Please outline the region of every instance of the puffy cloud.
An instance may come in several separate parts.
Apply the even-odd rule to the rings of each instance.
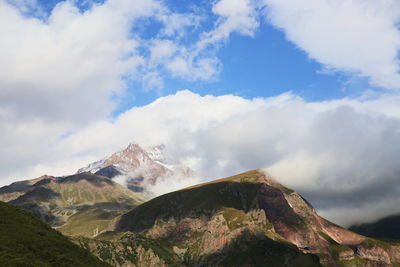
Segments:
[[[400,16],[400,2],[393,0],[355,0],[351,1],[341,0],[334,1],[326,0],[292,1],[286,0],[263,0],[267,6],[266,10],[267,17],[270,22],[285,32],[287,38],[307,53],[309,57],[323,64],[328,70],[341,71],[368,77],[373,85],[394,89],[400,89],[400,82],[398,54],[400,47],[400,33],[398,27]]]
[[[120,115],[116,120],[98,122],[61,140],[47,151],[54,156],[47,161],[49,170],[54,171],[58,165],[70,166],[70,172],[76,171],[79,161],[83,167],[90,160],[97,159],[124,147],[130,142],[137,142],[144,145],[166,144],[170,154],[176,159],[196,170],[204,181],[235,174],[249,169],[264,168],[274,175],[278,181],[298,191],[313,203],[316,208],[329,218],[338,223],[346,224],[359,220],[366,220],[378,215],[386,215],[395,211],[398,204],[400,168],[398,162],[400,147],[400,115],[397,103],[400,99],[400,95],[384,95],[378,98],[369,98],[345,99],[321,102],[306,102],[301,98],[290,93],[268,98],[258,98],[251,100],[232,95],[216,96],[209,95],[201,96],[188,91],[180,91],[175,94],[160,98],[147,106],[133,108]],[[43,162],[39,169],[35,165],[27,167],[24,171],[32,174],[35,168],[43,172],[46,166]],[[167,190],[178,189],[180,183],[173,183]],[[350,212],[355,216],[349,217]],[[386,208],[382,209],[386,202]]]
[[[212,31],[204,33],[201,39],[196,45],[197,52],[206,48],[210,45],[218,44],[227,40],[232,33],[236,32],[245,35],[252,36],[259,25],[256,7],[252,1],[248,0],[220,0],[214,4],[212,10],[214,14],[219,16],[216,27]]]
[[[165,65],[168,72],[174,77],[180,77],[189,80],[212,80],[216,78],[221,71],[222,65],[216,55],[219,48],[228,41],[231,33],[238,33],[242,35],[253,36],[259,25],[256,5],[250,0],[221,0],[214,3],[212,9],[213,14],[218,18],[213,27],[210,31],[200,33],[198,41],[191,46],[185,47],[180,47],[177,54],[169,61]],[[186,19],[186,21],[196,21],[193,19]]]
[[[5,1],[0,1],[0,31],[3,40],[0,44],[0,88],[0,105],[2,111],[20,117],[38,116],[55,120],[70,120],[84,122],[100,116],[108,115],[114,106],[110,100],[112,95],[120,93],[123,88],[120,77],[135,72],[135,69],[143,60],[136,50],[139,44],[137,40],[129,39],[130,25],[135,19],[152,15],[160,8],[157,2],[149,0],[132,3],[131,1],[109,1],[101,5],[96,5],[83,13],[71,2],[61,2],[57,4],[50,14],[46,21],[35,18],[28,18],[20,14],[17,9],[11,6]]]
[[[160,19],[164,22],[165,26],[162,31],[161,34],[167,36],[172,36],[177,35],[178,37],[182,37],[185,35],[185,31],[189,28],[191,27],[195,27],[199,26],[200,21],[200,17],[196,15],[189,13],[185,14],[171,13],[173,14],[166,15],[161,17]]]

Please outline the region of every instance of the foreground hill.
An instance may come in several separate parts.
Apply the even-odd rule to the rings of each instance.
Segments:
[[[4,202],[0,202],[0,266],[89,266],[110,266],[97,258],[85,250],[74,244],[58,232],[28,213]]]
[[[351,226],[350,230],[369,237],[385,239],[391,239],[400,240],[400,215],[393,215],[381,219],[375,222]]]
[[[113,219],[145,201],[143,195],[133,192],[106,177],[87,173],[82,173],[64,177],[43,176],[36,179],[19,182],[14,183],[6,187],[0,188],[0,200],[5,201],[32,213],[43,221],[56,228],[67,235],[74,236],[86,236],[91,237],[96,235],[107,229],[109,224]]]
[[[279,184],[263,172],[257,170],[188,188],[160,196],[145,203],[122,215],[115,225],[113,232],[104,233],[94,240],[81,240],[81,245],[86,247],[101,258],[116,265],[128,262],[134,263],[146,250],[149,262],[155,262],[159,264],[185,266],[360,266],[399,266],[400,258],[400,246],[386,243],[359,235],[333,224],[319,216],[308,202],[295,192]]]

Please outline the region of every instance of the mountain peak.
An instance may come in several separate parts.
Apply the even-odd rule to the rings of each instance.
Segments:
[[[279,187],[283,189],[292,191],[279,183],[266,171],[262,169],[255,169],[240,174],[231,176],[224,178],[214,180],[196,185],[186,188],[182,189],[182,190],[194,188],[203,186],[205,185],[218,183],[225,182],[249,183],[262,183],[267,184],[273,186]]]
[[[155,185],[159,179],[171,179],[176,176],[180,178],[189,177],[195,173],[189,168],[174,161],[170,161],[165,151],[165,145],[160,145],[148,147],[143,147],[135,143],[131,143],[124,149],[114,153],[102,160],[91,163],[87,166],[78,170],[77,173],[88,172],[94,173],[112,178],[119,175],[124,175],[127,187],[133,191],[138,192],[144,191],[146,187],[150,187]]]

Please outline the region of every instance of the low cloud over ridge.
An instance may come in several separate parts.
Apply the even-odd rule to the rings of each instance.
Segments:
[[[90,160],[96,159],[125,146],[132,141],[145,145],[166,144],[171,154],[178,160],[196,170],[204,180],[208,180],[235,174],[249,169],[264,168],[274,175],[278,181],[298,191],[311,201],[321,213],[336,222],[345,224],[360,220],[368,220],[395,212],[400,203],[399,190],[400,167],[398,161],[400,151],[400,111],[397,107],[400,95],[389,95],[373,98],[344,99],[320,102],[307,102],[295,95],[288,93],[274,97],[249,100],[234,95],[215,96],[209,95],[203,96],[187,91],[180,91],[175,94],[160,98],[147,106],[133,108],[120,115],[116,120],[98,122],[61,140],[51,148],[51,154],[55,155],[52,160],[47,159],[48,164],[27,166],[25,173],[60,172],[57,166],[70,166],[71,173],[79,164],[84,165]],[[18,162],[14,162],[15,169],[20,168]]]

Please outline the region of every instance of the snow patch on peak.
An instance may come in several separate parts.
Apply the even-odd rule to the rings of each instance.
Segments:
[[[106,158],[92,163],[85,167],[78,170],[78,173],[83,172],[90,172],[95,173],[100,170],[105,176],[114,179],[118,179],[119,183],[124,184],[130,189],[134,191],[140,192],[144,191],[149,192],[164,192],[164,189],[160,190],[160,187],[170,187],[166,184],[174,185],[182,183],[185,184],[185,180],[193,178],[195,174],[193,170],[177,161],[173,161],[173,159],[167,152],[165,145],[152,146],[143,148],[139,144],[130,143],[126,148],[113,154]],[[101,170],[111,166],[121,175],[115,176],[115,171],[106,170],[102,171]]]
[[[164,162],[168,159],[167,158],[165,154],[165,145],[159,145],[157,146],[147,147],[144,149],[147,154],[151,160],[152,159],[154,161]]]
[[[105,166],[103,166],[106,159],[101,159],[103,160],[96,161],[92,163],[91,163],[85,167],[78,169],[77,174],[79,173],[88,172],[94,173],[98,171],[99,170],[104,167]]]

